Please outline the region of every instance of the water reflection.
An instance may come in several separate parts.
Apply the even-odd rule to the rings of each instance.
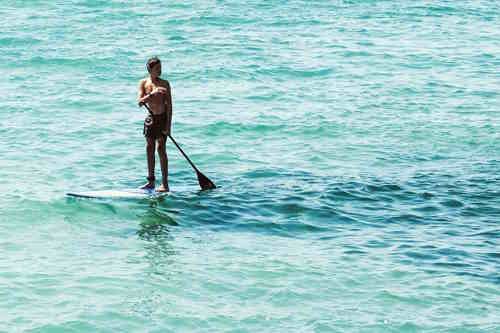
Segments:
[[[139,226],[137,233],[139,239],[145,241],[144,246],[145,254],[144,258],[149,262],[149,274],[152,274],[157,277],[166,275],[170,270],[169,266],[173,263],[173,256],[177,253],[172,245],[173,237],[171,234],[171,228],[177,226],[178,224],[172,217],[160,211],[159,208],[153,206],[142,216],[140,217]]]
[[[178,223],[170,216],[165,213],[160,212],[157,208],[151,207],[146,214],[142,216],[139,224],[139,229],[137,233],[140,239],[147,241],[162,241],[169,237],[169,227],[178,226]]]

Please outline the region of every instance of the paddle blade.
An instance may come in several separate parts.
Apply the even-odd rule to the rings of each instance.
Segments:
[[[202,190],[215,189],[216,187],[214,183],[208,178],[200,172],[198,171],[197,170],[197,175],[200,186]]]

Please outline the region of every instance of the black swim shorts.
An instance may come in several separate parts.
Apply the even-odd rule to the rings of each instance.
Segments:
[[[158,115],[152,115],[153,119],[153,124],[149,125],[144,124],[143,133],[145,137],[157,139],[165,136],[162,132],[166,130],[167,124],[167,114],[168,113],[164,112]]]

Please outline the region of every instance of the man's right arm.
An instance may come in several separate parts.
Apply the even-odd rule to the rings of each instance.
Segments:
[[[145,86],[146,80],[144,79],[139,82],[138,101],[139,106],[141,106],[149,101],[150,97],[154,96],[156,92],[156,89],[148,94],[145,93]]]
[[[139,106],[140,106],[145,103],[145,90],[144,83],[145,85],[145,81],[144,79],[139,82],[138,95],[138,102]]]

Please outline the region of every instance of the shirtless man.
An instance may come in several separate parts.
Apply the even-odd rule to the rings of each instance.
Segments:
[[[146,146],[148,170],[147,183],[140,188],[147,189],[155,189],[155,146],[156,146],[160,161],[162,176],[162,183],[156,191],[163,192],[169,191],[168,180],[168,160],[166,152],[166,141],[171,132],[172,108],[171,88],[169,82],[160,78],[161,72],[161,62],[156,56],[148,60],[146,67],[150,75],[139,82],[138,100],[139,106],[146,104],[151,111],[153,123],[149,126],[145,124],[143,132],[146,139]]]

